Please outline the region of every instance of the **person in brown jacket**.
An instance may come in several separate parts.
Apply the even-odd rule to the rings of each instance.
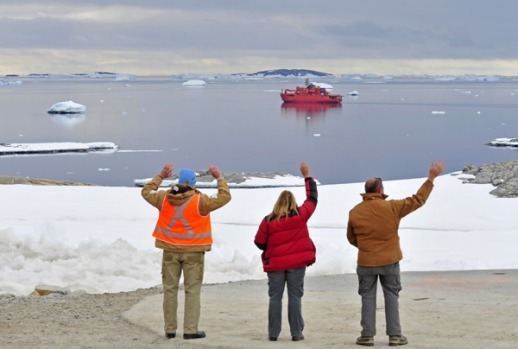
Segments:
[[[184,275],[185,305],[183,329],[183,339],[205,338],[205,331],[199,331],[198,326],[200,315],[200,296],[204,270],[204,255],[206,251],[210,251],[213,243],[210,213],[228,203],[231,199],[229,187],[218,169],[210,165],[208,171],[217,181],[218,191],[214,198],[202,193],[195,188],[196,180],[196,173],[190,169],[182,169],[179,174],[178,184],[167,190],[158,190],[163,179],[171,176],[173,172],[172,164],[166,164],[158,175],[154,176],[143,188],[141,193],[144,199],[159,210],[159,217],[153,233],[156,247],[163,250],[162,267],[162,279],[164,291],[163,307],[166,338],[176,338],[177,322],[178,290],[182,271]]]
[[[365,184],[365,192],[362,196],[363,201],[350,210],[347,231],[347,236],[349,243],[358,248],[357,272],[359,283],[359,294],[362,298],[361,321],[361,336],[357,338],[356,345],[373,346],[376,333],[376,298],[377,282],[379,278],[383,290],[385,302],[386,333],[389,337],[389,346],[405,345],[409,341],[402,334],[399,313],[399,293],[401,289],[399,261],[403,258],[398,231],[400,220],[407,215],[424,205],[432,190],[434,179],[444,171],[446,165],[441,161],[437,161],[430,166],[428,178],[414,196],[399,200],[386,200],[388,196],[384,192],[383,184],[381,178],[370,178]]]

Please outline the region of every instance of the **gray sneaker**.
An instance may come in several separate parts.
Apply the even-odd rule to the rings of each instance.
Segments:
[[[404,345],[408,344],[408,341],[406,337],[401,335],[397,336],[389,336],[389,346],[397,346]]]
[[[366,337],[362,336],[357,338],[356,343],[357,345],[368,346],[374,346],[374,338],[372,337]]]

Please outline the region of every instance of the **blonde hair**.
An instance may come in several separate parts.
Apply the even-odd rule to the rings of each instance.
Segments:
[[[296,200],[292,192],[285,190],[280,195],[271,213],[267,216],[267,220],[269,221],[274,219],[277,220],[284,217],[286,218],[289,216],[290,212],[294,211],[298,213]]]

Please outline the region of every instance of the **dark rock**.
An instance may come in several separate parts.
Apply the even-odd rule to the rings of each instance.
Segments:
[[[472,165],[468,165],[463,169],[463,173],[472,175],[475,177],[471,179],[464,179],[465,183],[482,184],[491,184],[497,188],[490,192],[491,194],[499,197],[511,198],[518,197],[518,160],[512,160],[503,162],[491,164],[485,164],[478,167]]]
[[[66,288],[61,287],[52,285],[39,285],[35,287],[35,290],[30,294],[33,296],[37,296],[58,295],[66,295],[70,293],[70,290]]]

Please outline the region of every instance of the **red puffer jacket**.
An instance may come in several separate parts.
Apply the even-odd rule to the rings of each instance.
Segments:
[[[302,206],[298,206],[298,212],[292,212],[288,218],[282,218],[278,220],[272,220],[268,221],[266,217],[262,220],[255,238],[255,244],[264,251],[262,254],[263,267],[265,272],[272,272],[308,266],[314,263],[316,259],[316,249],[309,235],[307,223],[316,208],[318,197],[316,182],[310,177],[305,179],[306,195],[306,199]]]

